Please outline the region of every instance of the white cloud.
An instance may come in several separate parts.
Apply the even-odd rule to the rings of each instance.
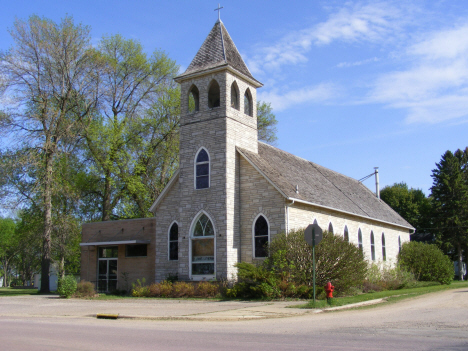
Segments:
[[[376,57],[375,57],[368,59],[359,61],[351,62],[342,62],[338,64],[337,65],[338,68],[345,68],[350,67],[359,66],[370,63],[374,62],[378,62],[380,60]]]
[[[368,4],[347,4],[336,12],[330,15],[326,21],[303,30],[290,33],[274,44],[258,49],[260,53],[249,59],[247,63],[253,73],[258,74],[264,71],[277,69],[283,65],[307,62],[307,54],[313,45],[317,46],[329,44],[334,41],[344,41],[348,42],[367,41],[375,42],[380,41],[397,31],[400,26],[403,16],[400,10],[384,2],[377,2]]]
[[[308,87],[289,91],[282,94],[275,90],[268,92],[262,92],[258,94],[259,100],[269,101],[275,111],[279,111],[284,110],[293,105],[301,103],[322,102],[337,96],[337,89],[331,84],[324,83],[316,86]]]
[[[426,38],[408,48],[406,54],[411,66],[405,70],[391,72],[381,75],[376,81],[369,96],[370,101],[383,103],[391,107],[408,109],[408,114],[406,122],[411,123],[418,122],[435,123],[458,118],[468,115],[468,23],[456,28],[440,31],[426,36]]]

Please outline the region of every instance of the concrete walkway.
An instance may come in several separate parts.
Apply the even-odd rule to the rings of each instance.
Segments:
[[[364,305],[382,302],[382,299],[369,301],[362,303],[319,310],[292,308],[287,307],[301,304],[301,301],[276,302],[269,302],[218,301],[200,300],[153,299],[90,300],[76,299],[64,299],[51,295],[0,297],[0,316],[21,317],[90,317],[94,318],[98,315],[118,315],[118,318],[162,320],[190,320],[225,321],[262,319],[271,318],[281,318],[318,313],[325,311],[356,307]]]

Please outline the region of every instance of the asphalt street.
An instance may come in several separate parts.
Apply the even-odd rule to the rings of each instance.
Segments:
[[[83,303],[77,300],[65,303],[52,299],[46,300],[22,299],[7,297],[0,298],[0,350],[245,350],[468,350],[468,289],[459,289],[429,294],[391,304],[383,304],[361,309],[319,313],[289,313],[280,317],[274,313],[270,319],[265,317],[241,320],[213,318],[205,317],[217,311],[229,316],[245,306],[230,302],[225,304],[183,300],[185,315],[200,315],[200,318],[168,320],[129,319],[103,320],[80,314],[84,311],[72,306]],[[151,300],[140,300],[146,310],[163,309],[165,314],[172,309],[180,314],[182,309],[178,309],[180,303],[176,300]],[[257,303],[247,307],[252,311],[270,306],[279,310],[286,309],[283,302],[278,305]],[[27,314],[33,304],[40,304],[44,311],[56,309],[62,313],[52,314],[39,313],[40,308],[33,309],[34,314]],[[140,304],[133,300],[110,302],[109,306],[121,304]],[[102,301],[86,301],[91,309],[94,302],[99,305]],[[27,304],[27,310],[20,307]]]

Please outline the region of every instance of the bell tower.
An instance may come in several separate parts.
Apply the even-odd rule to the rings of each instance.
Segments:
[[[256,153],[258,149],[256,106],[256,89],[263,85],[251,75],[223,23],[218,19],[186,71],[174,79],[181,85],[181,104],[179,160],[180,222],[179,235],[183,237],[179,249],[184,259],[179,259],[179,276],[195,280],[215,278],[230,278],[235,272],[234,264],[239,261],[240,247],[238,182],[239,176],[239,156],[235,147],[240,147]],[[210,235],[201,238],[199,229],[207,219],[211,222],[212,231],[205,231]],[[212,255],[211,244],[214,248]]]

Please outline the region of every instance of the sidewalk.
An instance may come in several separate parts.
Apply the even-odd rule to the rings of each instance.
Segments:
[[[188,300],[166,299],[142,299],[100,300],[64,299],[51,295],[39,295],[37,296],[26,296],[4,297],[0,298],[0,316],[59,317],[71,317],[80,318],[87,317],[96,318],[96,314],[118,315],[118,318],[161,320],[196,320],[227,321],[290,317],[323,312],[324,310],[317,310],[293,308],[286,308],[302,303],[298,301],[290,301],[286,302],[278,301],[255,302],[233,301]],[[377,303],[382,301],[373,300],[362,303],[326,309],[324,311],[356,307],[368,304]]]

